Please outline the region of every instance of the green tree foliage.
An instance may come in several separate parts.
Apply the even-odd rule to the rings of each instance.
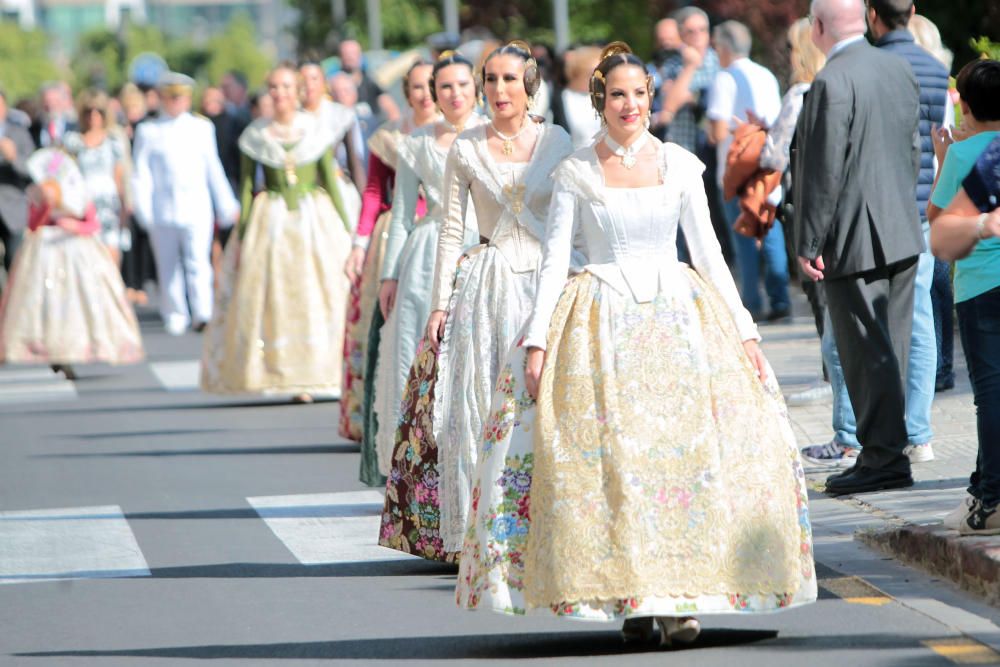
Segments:
[[[990,59],[996,60],[1000,60],[1000,42],[993,42],[988,37],[982,36],[977,39],[970,40],[970,44],[976,52]]]
[[[266,54],[257,47],[257,35],[252,21],[245,14],[239,14],[232,19],[222,33],[210,39],[204,48],[206,59],[203,66],[188,71],[198,72],[212,82],[219,82],[227,70],[241,70],[247,77],[251,88],[261,85],[273,63],[274,59],[272,54]]]
[[[52,63],[48,55],[48,41],[45,35],[39,31],[24,31],[14,23],[2,22],[0,26],[0,82],[6,90],[10,103],[35,93],[42,82],[58,78],[59,71]]]
[[[347,38],[358,39],[367,49],[368,45],[368,32],[365,0],[346,0],[347,19],[343,25],[334,26],[330,0],[288,0],[290,5],[300,12],[300,18],[294,29],[298,44],[299,53],[321,58],[332,55],[338,41]],[[401,50],[421,44],[428,35],[442,30],[441,0],[381,0],[381,11],[383,40],[385,48]]]
[[[186,38],[168,39],[158,27],[151,25],[128,25],[118,33],[103,29],[94,30],[81,37],[71,65],[74,81],[78,88],[93,86],[112,91],[118,90],[127,80],[129,63],[139,54],[145,52],[159,53],[173,70],[187,73],[203,83],[218,82],[227,70],[236,69],[245,72],[252,87],[261,84],[274,59],[259,49],[254,25],[247,16],[241,14],[234,17],[223,31],[199,47]]]

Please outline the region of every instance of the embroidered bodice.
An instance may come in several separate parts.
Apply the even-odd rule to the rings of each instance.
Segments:
[[[752,318],[743,306],[731,275],[722,255],[711,221],[701,174],[705,167],[694,155],[675,144],[668,143],[661,146],[661,184],[642,188],[607,188],[593,145],[579,151],[561,164],[555,175],[556,186],[550,211],[536,301],[523,345],[544,348],[550,320],[569,271],[588,271],[622,294],[629,295],[638,303],[652,301],[659,293],[669,290],[683,279],[682,264],[677,258],[676,241],[678,226],[683,229],[694,269],[718,289],[730,309],[742,340],[760,339]]]
[[[441,188],[444,178],[448,148],[443,147],[437,142],[436,129],[439,123],[433,123],[414,130],[409,136],[402,136],[397,146],[396,178],[392,207],[392,217],[383,265],[382,279],[397,279],[398,261],[407,237],[417,224],[438,223],[443,215]],[[463,238],[463,249],[476,242],[474,209],[467,209],[466,232]],[[427,208],[424,216],[417,220],[417,205],[421,195],[425,198]],[[482,122],[478,115],[469,119],[470,127]]]
[[[511,182],[510,173],[500,166],[488,150],[486,124],[463,132],[455,141],[448,155],[442,194],[444,213],[438,251],[432,305],[434,309],[447,310],[455,268],[462,253],[465,228],[465,216],[470,200],[475,211],[479,235],[504,256],[513,271],[519,273],[537,270],[541,255],[541,243],[553,185],[551,174],[560,161],[571,152],[571,142],[565,131],[557,126],[539,124],[539,134],[531,159],[516,182]]]

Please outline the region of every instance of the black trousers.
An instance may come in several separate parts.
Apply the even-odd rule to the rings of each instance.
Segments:
[[[834,335],[840,355],[849,396],[856,415],[858,440],[864,445],[858,464],[868,468],[906,473],[910,472],[910,461],[903,451],[908,442],[905,415],[906,376],[912,325],[917,256],[873,270],[825,281],[825,291]]]

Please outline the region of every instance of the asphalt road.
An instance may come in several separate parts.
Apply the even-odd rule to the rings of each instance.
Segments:
[[[136,367],[81,367],[76,383],[61,381],[44,367],[0,367],[0,665],[100,665],[169,664],[210,659],[222,664],[347,663],[357,661],[386,664],[504,664],[518,658],[564,664],[837,666],[987,664],[1000,662],[1000,655],[986,645],[1000,641],[999,614],[978,600],[861,547],[850,534],[872,518],[843,503],[818,496],[812,501],[822,593],[819,603],[793,612],[751,617],[703,618],[704,633],[690,649],[667,651],[653,645],[623,645],[616,625],[517,618],[459,610],[453,601],[454,568],[399,557],[374,545],[379,495],[357,483],[358,448],[336,436],[337,404],[292,405],[278,401],[213,398],[192,388],[201,341],[195,334],[170,339],[151,319],[142,323],[150,359]]]

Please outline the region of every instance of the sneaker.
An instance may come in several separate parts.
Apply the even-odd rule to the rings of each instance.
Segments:
[[[931,444],[929,442],[924,444],[910,445],[906,446],[903,451],[909,458],[911,463],[922,463],[931,461],[935,458]]]
[[[962,535],[993,535],[1000,534],[1000,516],[997,505],[987,508],[980,502],[976,502],[969,513],[962,520],[959,527],[959,533]]]
[[[961,504],[946,515],[943,519],[943,527],[953,530],[959,530],[962,520],[969,515],[977,502],[975,497],[970,494],[963,500]]]
[[[841,445],[835,439],[829,442],[800,449],[801,455],[804,460],[815,465],[850,468],[855,464],[860,449]]]
[[[829,384],[825,382],[806,390],[790,394],[785,399],[787,406],[804,406],[827,401],[832,399],[832,388]]]

